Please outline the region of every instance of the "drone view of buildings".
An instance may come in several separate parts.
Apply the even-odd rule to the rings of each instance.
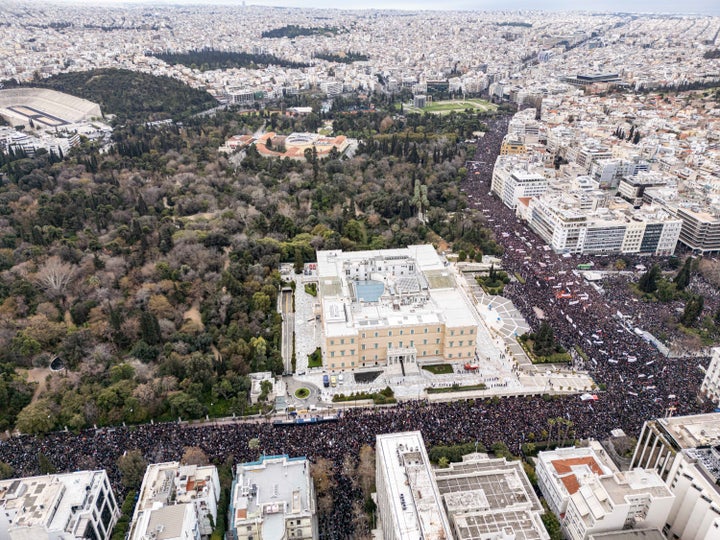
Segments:
[[[0,11],[0,540],[170,540],[193,539],[720,540],[720,15],[715,5],[577,5],[572,12],[554,5],[400,5],[266,6],[249,3],[6,1]]]

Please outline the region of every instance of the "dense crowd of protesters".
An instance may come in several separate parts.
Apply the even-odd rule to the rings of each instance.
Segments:
[[[61,432],[41,437],[19,436],[0,443],[0,460],[11,464],[18,477],[39,473],[38,454],[43,454],[58,471],[105,467],[117,488],[121,483],[116,461],[127,450],[139,449],[150,463],[180,459],[186,446],[200,446],[210,459],[224,461],[230,456],[235,463],[253,460],[260,454],[304,455],[313,460],[323,457],[334,461],[339,469],[346,455],[356,456],[362,444],[374,444],[376,434],[420,429],[428,445],[478,441],[489,447],[501,440],[516,454],[524,441],[540,440],[555,418],[562,417],[572,421],[572,432],[578,437],[605,438],[611,429],[620,428],[635,436],[645,420],[663,415],[671,408],[676,415],[707,411],[709,406],[698,401],[697,392],[702,376],[699,363],[706,364],[707,359],[674,359],[665,357],[633,331],[617,314],[622,296],[613,295],[613,303],[574,272],[581,258],[555,255],[496,198],[489,194],[492,170],[509,118],[492,119],[490,129],[479,143],[463,189],[472,196],[472,205],[486,214],[499,242],[506,247],[502,265],[510,273],[518,273],[526,282],[514,281],[504,291],[535,329],[543,319],[551,325],[557,338],[567,347],[579,346],[583,353],[575,358],[602,384],[598,401],[583,401],[577,396],[551,397],[517,397],[430,404],[425,401],[409,401],[389,409],[349,409],[335,422],[290,426],[255,420],[194,425],[171,423],[87,430],[77,434]],[[333,494],[335,519],[325,523],[327,538],[348,538],[352,532],[350,508],[355,495],[347,486],[347,478],[342,477]],[[259,448],[249,448],[250,439],[259,439]]]

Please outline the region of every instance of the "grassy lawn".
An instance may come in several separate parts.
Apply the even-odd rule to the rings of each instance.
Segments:
[[[294,393],[295,397],[299,399],[306,399],[310,394],[310,390],[304,387],[299,387]]]
[[[478,112],[484,112],[496,110],[497,106],[481,99],[469,99],[467,100],[450,100],[431,102],[421,109],[416,108],[410,105],[405,106],[406,112],[427,112],[437,114],[446,114],[453,111],[462,112],[468,109]]]
[[[308,355],[308,368],[322,367],[322,358],[321,349],[318,347],[312,354]]]
[[[315,283],[307,283],[309,284],[305,284],[304,289],[306,293],[312,296],[317,296],[317,284]]]
[[[436,388],[430,387],[426,388],[426,392],[429,394],[447,393],[467,391],[486,390],[487,386],[483,383],[476,385],[466,385],[468,386],[453,385],[449,387]]]
[[[453,374],[453,366],[446,364],[434,364],[432,365],[426,365],[422,366],[422,368],[432,373],[437,375],[442,374]]]
[[[571,362],[572,358],[568,352],[560,352],[547,356],[538,356],[533,353],[533,340],[529,338],[523,341],[518,339],[517,342],[521,345],[533,364],[558,363],[566,363]]]

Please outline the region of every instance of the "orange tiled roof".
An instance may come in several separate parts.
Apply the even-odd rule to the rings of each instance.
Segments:
[[[568,493],[571,495],[575,493],[579,490],[580,486],[578,480],[574,474],[569,474],[560,478],[560,479],[564,485]]]
[[[588,466],[595,474],[600,475],[604,472],[600,466],[594,458],[589,456],[583,457],[554,460],[551,463],[555,469],[569,494],[574,494],[579,490],[580,486],[576,476],[573,472],[572,468],[584,465]]]

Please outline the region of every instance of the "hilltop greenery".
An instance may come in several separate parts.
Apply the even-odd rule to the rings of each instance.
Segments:
[[[354,62],[365,61],[369,60],[369,56],[361,53],[349,51],[343,53],[335,54],[325,51],[323,52],[318,52],[314,54],[314,58],[322,59],[330,62],[343,63],[349,64]]]
[[[257,69],[269,65],[274,65],[289,68],[306,68],[310,64],[295,62],[280,58],[270,54],[252,54],[241,52],[228,52],[206,48],[198,50],[193,50],[183,53],[174,53],[168,52],[151,54],[153,56],[173,65],[181,64],[202,71],[237,68]]]
[[[264,38],[281,38],[283,37],[294,38],[302,36],[325,35],[335,35],[341,31],[336,27],[302,27],[298,25],[287,25],[282,27],[262,32],[261,37]]]
[[[104,68],[87,71],[58,74],[45,79],[37,79],[32,82],[31,86],[51,89],[77,96],[98,103],[103,113],[115,115],[120,123],[130,120],[137,121],[151,121],[171,118],[177,120],[217,105],[217,101],[207,92],[192,88],[180,81],[166,76],[158,76],[122,69]]]

